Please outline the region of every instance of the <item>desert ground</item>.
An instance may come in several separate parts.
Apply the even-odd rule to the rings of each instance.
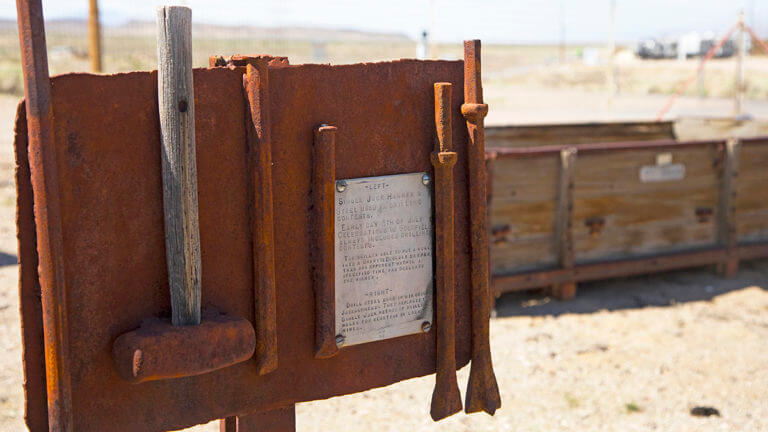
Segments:
[[[737,277],[723,280],[707,268],[583,284],[575,300],[562,303],[537,292],[501,296],[491,323],[491,345],[504,407],[492,418],[483,414],[457,415],[436,424],[428,416],[434,376],[410,380],[389,387],[297,406],[297,430],[304,432],[342,430],[353,431],[768,431],[768,260],[744,263]],[[653,118],[677,85],[696,69],[696,60],[645,62],[629,58],[620,62],[617,91],[606,91],[606,65],[589,66],[575,61],[562,65],[554,63],[556,49],[487,47],[485,97],[490,106],[489,124],[516,124]],[[13,119],[20,92],[16,40],[0,37],[0,304],[0,432],[24,431],[21,349],[17,289],[14,164],[11,144]],[[716,60],[699,88],[695,83],[674,106],[668,116],[693,115],[723,116],[732,114],[733,61]],[[768,119],[768,58],[750,58],[747,66],[748,88],[745,112]],[[51,70],[58,73],[85,67],[85,60],[66,52],[76,52],[82,38],[53,38],[52,46],[76,46],[72,51],[52,50]],[[151,68],[152,55],[141,49],[139,54],[109,54],[108,71]],[[371,60],[369,46],[352,48],[331,42],[326,50],[333,61]],[[293,43],[273,46],[296,54],[295,63],[311,60],[311,48]],[[197,56],[198,64],[210,53],[226,53],[261,48],[243,45],[221,52],[212,43],[206,52]],[[413,47],[395,43],[389,48],[392,56],[411,56]],[[720,415],[704,417],[690,414],[693,407],[714,407]],[[457,58],[461,52],[458,45],[441,47],[442,56]],[[214,421],[188,430],[213,432],[219,429]],[[468,366],[459,372],[459,385],[464,391],[468,374]]]

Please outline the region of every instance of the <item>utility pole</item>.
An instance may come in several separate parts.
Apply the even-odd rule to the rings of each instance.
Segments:
[[[744,13],[742,9],[739,16],[739,20],[738,24],[739,28],[738,51],[737,59],[735,95],[734,100],[734,114],[737,118],[742,115],[744,94],[744,61],[746,54],[746,34],[744,20]]]
[[[606,75],[606,81],[608,94],[607,97],[607,111],[609,115],[611,110],[614,96],[617,92],[617,72],[615,64],[615,53],[616,49],[615,34],[615,22],[616,0],[610,0],[610,26],[608,46],[608,67]]]
[[[560,34],[559,57],[559,63],[564,64],[566,60],[566,23],[565,4],[565,0],[560,0]]]
[[[95,73],[100,73],[102,69],[101,38],[101,32],[98,7],[98,0],[89,0],[89,18],[88,22],[89,32],[89,55],[91,67],[91,71]]]

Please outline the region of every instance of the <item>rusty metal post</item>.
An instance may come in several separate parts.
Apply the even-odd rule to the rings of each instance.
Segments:
[[[57,432],[71,431],[74,427],[71,409],[71,389],[68,354],[67,289],[64,276],[64,254],[59,195],[59,183],[53,137],[53,114],[51,102],[51,86],[48,68],[43,14],[41,0],[17,0],[17,11],[26,102],[30,168],[34,193],[34,206],[39,262],[39,275],[42,298],[49,430]]]
[[[91,72],[98,73],[102,72],[102,52],[101,29],[98,5],[98,0],[89,0],[89,19],[88,23],[89,39],[89,55],[91,66]]]
[[[470,139],[468,152],[470,217],[471,225],[472,341],[472,361],[466,397],[466,413],[484,411],[492,415],[502,404],[492,364],[489,341],[490,298],[489,287],[489,275],[490,271],[488,241],[484,129],[484,119],[488,112],[488,106],[483,103],[481,69],[481,48],[479,39],[464,42],[464,103],[461,109],[466,120]]]
[[[434,170],[436,275],[436,325],[437,339],[436,384],[433,392],[431,406],[431,415],[435,422],[458,412],[462,409],[461,399],[456,376],[454,298],[454,214],[453,170],[457,160],[457,154],[451,150],[452,143],[451,106],[451,83],[435,83],[434,87],[435,95],[435,113],[436,129],[439,146],[431,155],[431,160]]]

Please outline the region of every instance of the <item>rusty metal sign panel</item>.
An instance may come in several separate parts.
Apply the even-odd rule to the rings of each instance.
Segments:
[[[424,332],[431,328],[433,296],[433,230],[429,175],[425,172],[407,174],[343,180],[336,181],[335,202],[335,301],[337,345],[346,346]]]

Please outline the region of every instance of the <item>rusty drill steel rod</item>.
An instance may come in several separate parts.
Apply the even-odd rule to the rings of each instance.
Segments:
[[[435,117],[438,147],[431,155],[431,162],[434,168],[436,285],[436,382],[432,397],[430,414],[433,420],[437,421],[461,411],[462,405],[456,375],[455,340],[454,281],[454,215],[453,170],[457,160],[457,154],[451,151],[452,142],[451,107],[451,93],[452,87],[450,83],[435,83]]]
[[[255,61],[246,65],[246,74],[242,77],[249,110],[246,114],[248,127],[247,134],[251,176],[251,193],[253,198],[252,213],[253,249],[255,313],[255,326],[257,342],[255,358],[259,375],[270,373],[278,368],[275,272],[274,246],[274,214],[272,180],[272,158],[268,93],[269,86],[267,61]]]
[[[466,396],[466,413],[484,411],[492,415],[502,406],[497,382],[493,370],[489,340],[490,299],[489,284],[489,262],[487,216],[484,128],[484,119],[488,111],[488,106],[483,103],[481,73],[480,40],[465,41],[464,103],[461,109],[466,120],[470,139],[468,152],[470,213],[471,225],[472,342],[472,360]]]
[[[335,154],[337,127],[322,125],[314,131],[312,184],[313,192],[313,239],[315,243],[312,249],[313,277],[315,300],[315,358],[329,358],[337,354],[339,350],[335,340],[335,258],[334,254],[335,228],[334,206],[335,172]]]
[[[51,85],[49,76],[43,15],[41,0],[17,0],[17,11],[26,103],[30,168],[34,193],[34,209],[39,259],[39,273],[43,318],[49,430],[57,432],[73,431],[69,358],[67,304],[67,288],[65,282],[63,244],[59,195],[59,183],[53,137],[53,110],[51,100]]]

